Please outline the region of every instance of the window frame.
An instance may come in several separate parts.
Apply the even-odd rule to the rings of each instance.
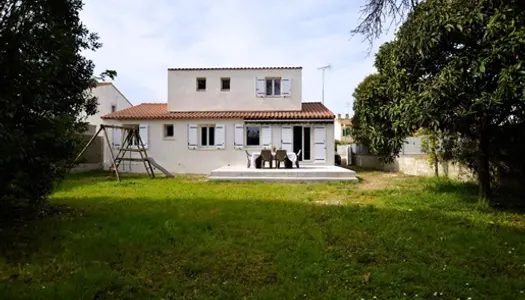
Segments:
[[[174,139],[175,137],[175,125],[173,124],[163,124],[163,139]],[[170,137],[168,134],[168,129],[167,129],[170,125],[172,128],[172,134]]]
[[[261,147],[262,141],[262,125],[258,124],[245,124],[244,129],[244,143],[245,147]],[[248,128],[250,127],[254,127],[258,129],[259,140],[259,144],[257,145],[249,145],[248,142]]]
[[[266,89],[265,94],[266,97],[282,97],[282,77],[265,77],[265,85]],[[276,94],[275,91],[276,83],[277,79],[279,81],[279,85],[278,83],[279,89],[279,94]],[[268,81],[270,81],[272,82],[271,89],[272,93],[270,94],[268,94]]]
[[[197,91],[201,92],[206,91],[207,87],[207,81],[206,77],[197,77],[196,80],[196,91]],[[199,82],[202,81],[204,82],[204,88],[202,89],[199,88]]]
[[[198,124],[197,139],[197,146],[200,148],[211,148],[215,147],[216,138],[215,133],[216,124],[200,124],[199,126]],[[206,127],[206,145],[202,145],[202,129]],[[212,145],[210,145],[210,128],[213,128],[213,134],[214,136]]]
[[[229,92],[231,89],[231,78],[229,77],[222,77],[220,78],[221,82],[221,91],[225,92]],[[224,87],[224,83],[227,79],[228,84],[228,88],[226,90]]]
[[[136,128],[139,132],[140,135],[140,124],[133,123],[129,123],[127,124],[123,124],[124,127],[136,127]],[[130,145],[131,148],[138,148],[138,140],[134,138],[133,138]],[[122,139],[121,145],[123,145],[124,142],[127,135],[126,135],[128,131],[124,130],[122,130],[122,135],[121,139]]]
[[[117,106],[115,104],[111,104],[110,106],[110,110],[112,114],[113,113],[117,111]]]

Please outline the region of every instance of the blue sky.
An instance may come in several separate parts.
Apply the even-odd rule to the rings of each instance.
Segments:
[[[350,32],[358,23],[360,6],[366,0],[221,0],[157,0],[153,1],[135,0],[88,0],[81,14],[81,19],[90,30],[99,34],[103,47],[96,52],[87,52],[87,56],[95,62],[97,73],[107,69],[114,69],[119,73],[114,83],[134,105],[144,102],[167,102],[167,67],[263,66],[303,66],[303,102],[321,101],[321,72],[316,68],[331,63],[332,69],[326,73],[325,104],[335,113],[348,113],[354,88],[366,76],[374,71],[373,62],[374,54],[380,44],[392,38],[392,32],[376,42],[371,55],[367,55],[368,44],[359,36],[351,37]]]

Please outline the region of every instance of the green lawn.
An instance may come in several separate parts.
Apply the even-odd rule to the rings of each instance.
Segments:
[[[72,177],[63,183],[51,197],[51,203],[70,207],[15,229],[3,228],[0,232],[0,299],[354,299],[525,299],[525,215],[502,210],[497,211],[476,203],[476,189],[472,185],[374,172],[359,172],[363,183],[301,184],[232,183],[207,182],[200,177],[181,177],[174,179],[154,179],[131,177],[119,183],[101,174]]]

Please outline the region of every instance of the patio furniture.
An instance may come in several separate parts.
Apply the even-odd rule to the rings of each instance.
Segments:
[[[261,150],[260,159],[261,157],[261,165],[263,169],[264,167],[265,162],[269,162],[270,168],[272,168],[273,162],[272,164],[273,158],[271,150]]]
[[[246,149],[245,152],[247,156],[247,168],[250,168],[251,164],[251,155]]]
[[[262,164],[261,158],[261,154],[260,152],[256,152],[251,154],[250,165],[257,169],[260,169]],[[285,167],[288,168],[292,168],[295,163],[297,159],[297,155],[295,153],[291,152],[287,152],[286,154],[287,158],[285,161]],[[272,160],[276,159],[275,158],[275,153],[272,153]]]
[[[277,150],[275,156],[276,164],[277,168],[280,168],[280,164],[282,161],[285,165],[286,168],[286,160],[288,160],[288,159],[287,155],[286,150]]]
[[[296,155],[295,162],[297,168],[299,168],[299,160],[301,153],[302,149],[299,149],[299,150]]]

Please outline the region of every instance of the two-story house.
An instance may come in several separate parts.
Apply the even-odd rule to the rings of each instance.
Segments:
[[[217,168],[229,165],[246,165],[246,151],[255,152],[273,147],[295,152],[302,151],[299,159],[305,163],[334,165],[334,114],[321,103],[302,103],[302,67],[259,67],[256,68],[168,68],[168,103],[145,103],[103,116],[105,123],[120,125],[139,125],[141,138],[146,145],[149,155],[165,168],[174,173],[208,173]],[[114,132],[112,139],[115,147],[120,145],[121,134]],[[137,163],[135,172],[144,172],[142,165]]]
[[[91,93],[96,96],[98,101],[97,112],[96,114],[86,117],[86,121],[91,125],[95,125],[98,130],[99,125],[103,123],[102,116],[133,106],[130,102],[116,87],[113,83],[109,82],[99,82],[96,87],[91,90]]]

